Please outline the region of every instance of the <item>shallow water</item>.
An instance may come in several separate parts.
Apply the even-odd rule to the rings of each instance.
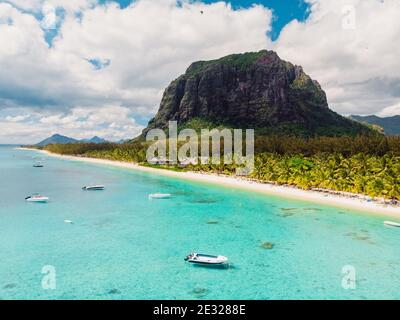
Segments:
[[[184,181],[131,170],[46,157],[33,151],[18,151],[8,147],[0,147],[0,299],[333,299],[400,299],[400,230],[383,226],[384,218],[341,209],[203,184]],[[232,263],[228,269],[212,269],[190,265],[182,259],[191,251],[227,255]],[[56,290],[42,289],[42,268],[47,265],[54,266],[56,273]],[[343,289],[342,284],[342,268],[347,265],[354,266],[356,273],[356,289]],[[36,192],[49,196],[52,202],[45,204],[26,203],[23,197]],[[106,191],[92,192],[81,191],[81,186],[93,183],[106,184]],[[148,194],[156,192],[171,193],[174,198],[166,200],[148,200]],[[45,168],[33,168],[34,157],[44,157]],[[63,220],[72,220],[75,224],[66,224]]]

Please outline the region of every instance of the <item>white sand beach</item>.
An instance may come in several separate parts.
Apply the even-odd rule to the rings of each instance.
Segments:
[[[358,211],[371,214],[376,214],[400,218],[400,206],[396,206],[382,203],[378,201],[373,201],[368,197],[361,195],[354,194],[350,195],[308,190],[304,190],[294,187],[277,185],[259,182],[239,177],[218,175],[216,174],[192,172],[180,172],[169,170],[142,166],[132,163],[92,158],[72,156],[67,156],[51,153],[47,151],[27,148],[18,148],[16,149],[33,150],[54,157],[67,160],[88,162],[91,163],[125,168],[187,180],[216,185],[220,185],[231,188],[236,188],[253,192],[262,193],[297,200],[301,200],[347,209]]]

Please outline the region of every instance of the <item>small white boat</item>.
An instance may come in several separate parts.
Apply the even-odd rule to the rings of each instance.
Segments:
[[[24,199],[28,202],[32,202],[45,203],[49,201],[49,198],[44,196],[38,195],[40,194],[34,194],[36,195],[29,196]]]
[[[205,265],[226,265],[228,262],[228,258],[220,255],[218,256],[209,255],[205,254],[191,253],[185,259],[187,262],[196,264]]]
[[[38,168],[42,168],[45,166],[41,163],[35,163],[33,166],[33,167]]]
[[[69,224],[73,224],[73,221],[69,220],[64,220],[64,223]]]
[[[103,185],[93,185],[91,186],[85,186],[81,189],[88,191],[92,191],[103,190],[105,189],[105,186]]]
[[[400,223],[395,222],[391,221],[384,221],[384,224],[388,226],[395,227],[400,227]]]
[[[171,198],[172,195],[171,194],[167,194],[155,193],[156,194],[151,194],[149,195],[149,199],[166,199]]]

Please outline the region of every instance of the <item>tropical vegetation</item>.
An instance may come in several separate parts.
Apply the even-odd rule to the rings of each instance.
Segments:
[[[268,136],[257,138],[255,144],[255,167],[251,177],[261,181],[294,186],[305,189],[317,188],[363,194],[373,197],[383,197],[387,199],[400,200],[400,137],[370,136],[346,137],[320,137],[310,138]],[[114,144],[110,143],[96,144],[85,143],[57,145],[47,145],[44,149],[58,154],[82,156],[138,163],[144,165],[149,165],[146,160],[146,151],[149,143],[136,140],[123,144]],[[172,169],[233,174],[238,166],[234,164],[222,164],[206,164],[189,165],[184,168],[169,166],[160,166]]]

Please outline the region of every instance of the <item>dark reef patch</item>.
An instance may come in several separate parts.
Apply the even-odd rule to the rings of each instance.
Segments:
[[[216,203],[219,201],[212,199],[198,199],[197,200],[193,200],[189,201],[192,203],[201,204],[211,204]]]
[[[345,234],[345,236],[352,238],[353,240],[357,240],[364,241],[369,240],[371,239],[368,233],[368,231],[364,230],[359,231],[361,232],[350,232]]]
[[[207,222],[207,224],[212,225],[216,225],[220,222],[211,220]]]
[[[269,250],[273,249],[275,245],[273,243],[269,242],[264,242],[259,246],[264,249]]]
[[[113,289],[109,291],[108,290],[108,294],[114,295],[115,294],[119,294],[123,293],[119,290],[117,289]]]
[[[199,287],[197,287],[193,289],[190,293],[190,294],[196,296],[194,297],[200,298],[206,296],[208,294],[209,290],[205,288]]]
[[[318,212],[323,211],[323,210],[319,208],[315,208],[309,207],[311,208],[281,208],[279,209],[283,212],[277,215],[281,216],[279,217],[284,217],[284,218],[292,216],[299,213],[308,213],[306,212],[314,213]]]
[[[295,212],[284,212],[277,215],[279,215],[279,216],[284,218],[292,216],[296,214]]]
[[[3,286],[3,289],[12,289],[18,286],[14,283],[8,283],[10,284],[5,284],[7,285]]]

